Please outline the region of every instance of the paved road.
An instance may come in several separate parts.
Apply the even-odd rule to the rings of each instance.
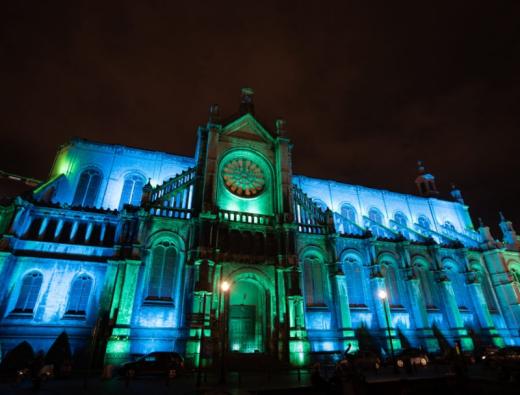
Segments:
[[[240,375],[230,372],[227,377],[226,386],[218,385],[219,377],[211,373],[201,380],[199,388],[196,384],[196,375],[180,377],[170,382],[159,378],[141,378],[127,382],[118,378],[103,381],[96,377],[90,378],[85,385],[84,378],[73,378],[65,380],[52,380],[43,384],[39,393],[43,395],[52,394],[89,394],[102,395],[123,394],[127,395],[140,394],[152,395],[191,394],[262,394],[266,395],[285,394],[314,394],[327,393],[326,389],[321,391],[311,388],[309,372],[290,371],[277,374],[244,373]],[[386,368],[378,372],[368,372],[365,376],[367,384],[356,384],[348,383],[342,388],[333,388],[327,392],[343,395],[357,391],[355,395],[376,394],[399,394],[444,395],[469,393],[474,394],[518,394],[519,383],[497,381],[498,372],[478,366],[471,366],[468,370],[469,380],[462,382],[445,366],[421,369],[412,375],[402,371],[395,375],[392,369]],[[34,394],[30,381],[26,381],[19,384],[9,383],[0,383],[0,395],[15,395]]]

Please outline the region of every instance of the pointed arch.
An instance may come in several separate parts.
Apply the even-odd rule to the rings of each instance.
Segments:
[[[140,206],[141,200],[144,184],[145,186],[146,181],[145,177],[140,174],[136,172],[132,173],[128,174],[125,178],[123,185],[119,206],[119,210],[123,209],[125,204],[129,204],[135,206]]]
[[[41,272],[34,270],[27,273],[23,276],[20,290],[15,307],[14,312],[17,313],[23,313],[32,314],[38,300],[43,280],[43,276]]]
[[[72,281],[69,293],[69,297],[66,310],[66,315],[78,316],[85,316],[87,311],[93,283],[92,277],[87,274],[83,273],[76,276]]]
[[[413,264],[417,278],[418,278],[422,295],[427,309],[438,309],[440,304],[438,294],[438,290],[431,270],[430,265],[427,260],[423,257],[414,257],[413,260]]]
[[[345,280],[348,298],[350,307],[366,307],[367,303],[366,299],[365,284],[365,276],[361,256],[357,253],[351,251],[343,254],[342,257],[342,268],[345,275]]]
[[[464,272],[457,263],[449,259],[443,260],[443,266],[446,274],[451,283],[455,296],[456,301],[458,306],[460,310],[469,310],[471,306],[469,295],[465,278]]]
[[[103,177],[101,171],[95,168],[90,167],[86,169],[80,174],[78,182],[72,204],[74,206],[90,207],[94,207],[96,203],[99,193]]]

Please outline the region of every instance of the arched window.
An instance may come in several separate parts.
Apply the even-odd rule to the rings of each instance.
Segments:
[[[418,265],[416,269],[417,276],[420,282],[421,291],[424,299],[425,304],[427,309],[435,309],[439,307],[437,290],[435,284],[432,273],[428,268],[421,265]]]
[[[394,217],[395,222],[404,227],[407,227],[408,225],[408,220],[406,216],[401,212],[397,212]]]
[[[449,230],[455,231],[455,226],[449,221],[445,221],[444,226],[443,224],[444,228],[445,228]]]
[[[422,215],[418,218],[418,223],[422,228],[430,230],[430,222],[426,216]]]
[[[347,288],[348,299],[351,307],[362,307],[366,306],[365,294],[364,289],[364,279],[362,265],[357,259],[349,257],[346,261],[343,266]]]
[[[520,270],[519,270],[515,268],[511,268],[510,271],[511,274],[514,282],[516,282],[520,287]]]
[[[322,211],[326,211],[328,208],[328,206],[320,199],[313,199],[314,202]]]
[[[388,296],[388,301],[391,307],[402,307],[400,291],[399,287],[398,274],[396,270],[393,266],[389,265],[385,265],[384,275],[385,285]]]
[[[369,219],[379,224],[383,224],[383,217],[381,213],[378,209],[375,208],[371,208],[369,211],[368,215]]]
[[[341,206],[341,216],[346,219],[350,221],[350,222],[357,223],[357,213],[355,209],[351,204],[346,203]]]
[[[151,255],[151,260],[147,300],[154,301],[173,301],[173,292],[174,280],[178,258],[176,248],[170,242],[163,242],[153,247]]]
[[[449,279],[452,285],[455,296],[456,301],[459,309],[468,310],[470,307],[470,302],[467,288],[465,280],[464,273],[460,272],[455,264],[449,264],[445,265],[446,272]]]
[[[92,284],[92,278],[86,274],[82,274],[74,278],[70,289],[68,302],[66,311],[65,315],[85,316],[88,307],[89,297],[91,292]]]
[[[481,285],[484,297],[489,310],[492,311],[496,311],[497,307],[495,302],[495,298],[489,278],[481,267],[473,267],[479,281]]]
[[[102,177],[99,171],[92,169],[87,169],[81,173],[77,186],[72,205],[77,206],[91,207],[95,205],[96,201],[99,191],[101,183]]]
[[[28,273],[23,277],[20,292],[16,304],[14,311],[18,313],[32,313],[35,307],[40,291],[42,283],[43,277],[41,273],[37,271],[33,271]]]
[[[307,306],[324,306],[325,304],[324,286],[321,260],[315,256],[307,256],[304,261],[304,289],[306,302]]]
[[[142,196],[143,188],[145,181],[143,177],[137,174],[126,176],[123,186],[119,207],[119,210],[123,209],[124,205],[127,204],[138,206],[140,205]]]

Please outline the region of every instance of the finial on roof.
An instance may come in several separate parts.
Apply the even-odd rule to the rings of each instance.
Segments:
[[[275,121],[276,133],[277,135],[282,137],[286,135],[287,131],[286,127],[287,125],[287,124],[286,120],[282,119],[278,119]]]
[[[246,87],[245,87],[241,89],[241,99],[239,111],[241,115],[244,115],[248,113],[254,115],[254,101],[253,103],[254,90],[250,88]]]
[[[423,196],[434,196],[440,194],[436,188],[435,182],[435,178],[432,174],[426,173],[423,161],[420,160],[417,162],[418,166],[418,170],[419,174],[415,180],[419,193]]]
[[[422,160],[418,160],[417,162],[418,168],[419,175],[420,174],[424,174],[425,170],[424,164]]]
[[[209,123],[218,123],[220,119],[220,109],[218,104],[211,104],[209,110]]]
[[[485,227],[485,225],[481,217],[478,217],[479,227]]]
[[[500,220],[503,222],[507,221],[503,213],[501,212],[503,211],[499,211]]]

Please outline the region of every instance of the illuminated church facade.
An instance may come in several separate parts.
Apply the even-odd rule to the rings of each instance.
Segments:
[[[502,217],[500,224],[504,239],[498,242],[483,224],[475,228],[459,190],[453,188],[449,201],[438,198],[434,177],[420,169],[417,196],[292,174],[291,146],[283,119],[269,130],[255,119],[251,90],[242,90],[240,113],[228,121],[221,120],[217,105],[210,108],[209,122],[199,128],[194,158],[75,139],[59,149],[48,180],[0,206],[0,344],[4,353],[26,339],[36,350],[47,350],[60,333],[67,332],[73,350],[95,350],[98,359],[113,364],[150,351],[180,351],[190,362],[211,364],[220,352],[263,353],[296,366],[308,363],[314,353],[352,349],[363,346],[361,332],[369,335],[385,351],[391,342],[397,350],[411,344],[437,353],[445,342],[470,350],[478,344],[520,345],[520,241],[511,223]],[[221,290],[223,281],[230,285],[228,292]],[[381,289],[388,297],[379,298]]]

